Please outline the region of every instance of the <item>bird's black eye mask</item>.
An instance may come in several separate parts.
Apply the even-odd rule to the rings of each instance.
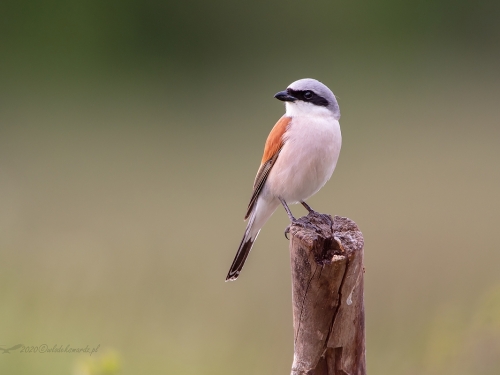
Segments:
[[[294,90],[290,88],[286,90],[288,94],[294,97],[298,100],[299,100],[310,103],[320,106],[325,106],[325,107],[329,105],[329,102],[324,98],[318,95],[314,92],[310,90]]]

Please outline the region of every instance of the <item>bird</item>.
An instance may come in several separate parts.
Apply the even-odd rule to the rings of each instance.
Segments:
[[[320,190],[332,176],[339,157],[342,140],[339,121],[340,111],[336,97],[326,85],[315,79],[307,78],[292,82],[286,90],[276,93],[273,97],[285,103],[286,112],[273,127],[265,143],[263,156],[254,182],[252,195],[246,213],[247,226],[235,257],[225,280],[232,281],[237,279],[261,229],[281,203],[284,208],[292,224],[297,221],[287,205],[300,203],[310,212],[315,212],[305,201]]]

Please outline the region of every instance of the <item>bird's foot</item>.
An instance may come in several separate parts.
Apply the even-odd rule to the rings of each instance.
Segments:
[[[326,222],[330,222],[333,226],[333,222],[331,216],[327,214],[324,214],[313,210],[309,212],[310,213],[306,216],[314,217],[318,217],[322,219]]]
[[[313,216],[311,217],[318,216],[324,218],[328,221],[330,221],[330,219],[329,215],[322,214],[318,212],[311,208],[308,204],[303,201],[299,202],[306,208],[308,212],[308,216]]]
[[[284,234],[286,239],[289,240],[288,234],[290,233],[290,229],[292,225],[294,225],[298,224],[299,220],[298,220],[293,217],[292,216],[290,225],[288,225],[285,229]]]
[[[325,221],[330,222],[332,221],[330,216],[329,215],[320,213],[312,209],[308,204],[303,201],[299,202],[306,208],[308,212],[308,216],[312,218],[313,217],[318,217],[325,220]]]
[[[305,229],[316,230],[317,230],[316,226],[310,222],[307,217],[302,217],[298,219],[293,218],[289,226],[287,226],[284,232],[286,238],[289,240],[288,234],[290,233],[290,230],[292,226],[297,226]]]

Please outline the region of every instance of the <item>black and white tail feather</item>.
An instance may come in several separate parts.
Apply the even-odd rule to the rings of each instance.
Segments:
[[[226,278],[226,281],[232,281],[237,279],[242,269],[256,239],[260,231],[260,230],[253,234],[252,228],[255,220],[256,212],[255,208],[250,215],[246,229],[242,240],[240,244],[237,252]]]

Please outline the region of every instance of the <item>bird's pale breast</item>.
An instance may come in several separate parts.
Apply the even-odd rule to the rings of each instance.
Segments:
[[[266,183],[265,195],[280,197],[291,203],[305,200],[317,192],[330,178],[335,168],[339,156],[341,145],[341,135],[339,122],[330,116],[300,116],[293,117],[284,136],[284,145]]]

